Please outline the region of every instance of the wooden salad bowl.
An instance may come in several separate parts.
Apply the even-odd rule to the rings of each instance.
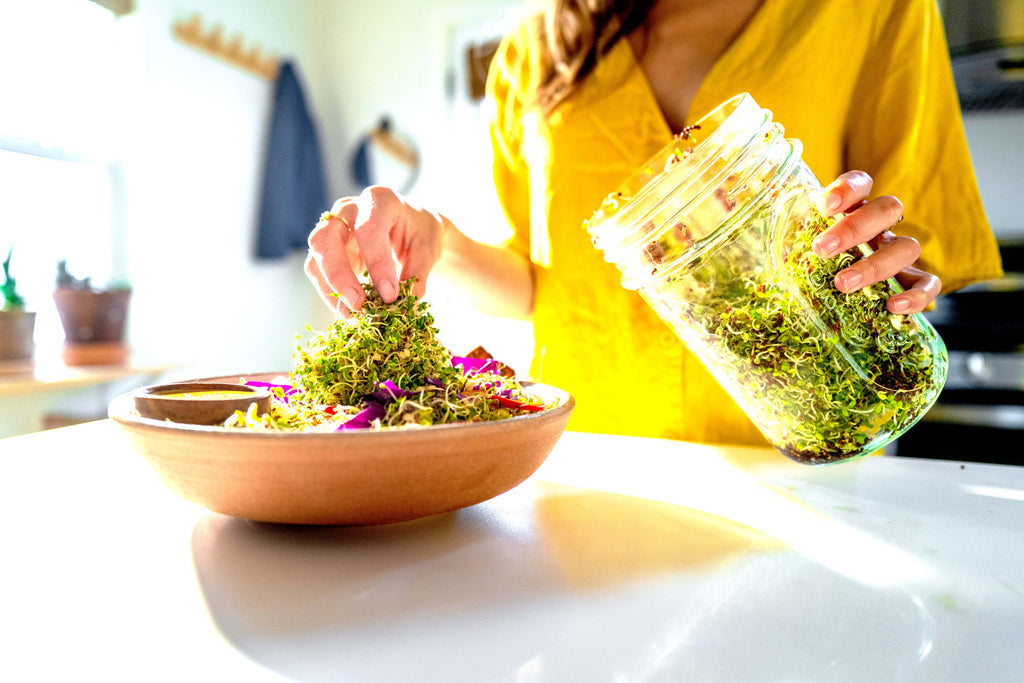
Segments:
[[[107,413],[121,427],[135,450],[147,460],[163,481],[177,495],[214,512],[256,521],[296,524],[341,525],[364,525],[400,522],[464,508],[506,492],[527,479],[548,457],[564,430],[575,403],[571,394],[548,385],[522,382],[524,389],[546,401],[559,401],[555,408],[494,421],[382,430],[351,430],[339,432],[284,432],[240,429],[179,423],[143,417],[133,407],[133,392],[114,398]],[[269,381],[287,372],[211,378],[196,381],[237,383],[242,379]]]

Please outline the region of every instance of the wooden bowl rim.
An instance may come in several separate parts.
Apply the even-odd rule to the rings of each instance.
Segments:
[[[301,431],[263,430],[232,428],[215,425],[197,425],[143,417],[134,413],[134,398],[144,387],[116,396],[108,406],[108,417],[122,426],[177,435],[201,435],[205,438],[255,439],[260,440],[313,439],[382,440],[417,440],[426,434],[447,434],[451,436],[494,430],[504,430],[510,425],[541,424],[554,420],[561,420],[574,409],[575,399],[569,392],[544,383],[524,381],[520,384],[526,389],[534,388],[547,395],[559,398],[559,404],[553,408],[497,420],[474,422],[460,422],[420,427],[405,427],[381,429],[358,429],[342,431]],[[183,382],[231,384],[227,380],[231,378],[261,381],[288,374],[264,372],[205,378]],[[250,401],[247,397],[238,397]]]

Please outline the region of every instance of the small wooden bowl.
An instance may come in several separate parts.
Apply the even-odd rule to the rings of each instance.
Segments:
[[[269,411],[271,398],[269,389],[236,383],[216,382],[181,382],[146,387],[136,390],[132,395],[134,407],[141,417],[158,420],[168,420],[175,423],[198,425],[219,425],[238,410],[245,412],[252,403],[256,403],[258,415]]]

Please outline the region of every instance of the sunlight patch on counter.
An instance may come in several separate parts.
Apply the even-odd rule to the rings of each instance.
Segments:
[[[848,525],[801,500],[794,492],[761,481],[755,471],[738,467],[727,460],[728,448],[650,439],[645,442],[650,447],[637,454],[635,439],[622,439],[612,436],[578,435],[593,441],[592,447],[579,449],[571,461],[553,457],[538,471],[538,480],[588,488],[682,506],[727,519],[768,535],[818,563],[853,580],[870,585],[903,585],[934,581],[939,578],[929,563],[914,555]],[[637,474],[652,471],[661,473],[657,478]],[[779,467],[807,467],[782,461]],[[644,466],[636,466],[639,459],[644,459]],[[618,445],[631,447],[629,451],[620,449]]]

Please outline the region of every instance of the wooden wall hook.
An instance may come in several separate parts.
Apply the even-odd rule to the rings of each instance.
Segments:
[[[278,69],[278,58],[273,55],[263,56],[261,48],[257,45],[246,47],[243,37],[239,34],[235,34],[229,39],[225,39],[224,30],[219,24],[208,30],[204,29],[201,16],[196,14],[188,19],[175,22],[172,28],[174,36],[180,41],[194,48],[252,74],[272,81],[276,76]]]

